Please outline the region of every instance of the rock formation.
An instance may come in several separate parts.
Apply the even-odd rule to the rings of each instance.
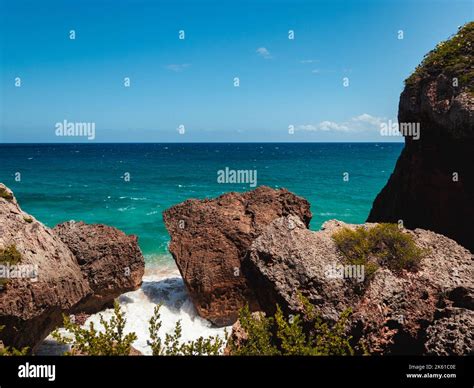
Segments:
[[[322,230],[317,232],[310,231],[297,217],[289,216],[276,219],[252,244],[245,265],[248,281],[265,313],[273,314],[276,302],[289,313],[302,311],[299,292],[311,302],[325,321],[334,322],[343,310],[352,308],[351,333],[355,339],[363,339],[368,351],[373,354],[467,354],[474,349],[474,337],[472,333],[474,302],[474,255],[451,239],[433,232],[419,229],[404,231],[413,236],[415,243],[427,252],[423,258],[417,271],[406,271],[395,273],[381,266],[361,288],[354,278],[339,279],[328,276],[328,269],[337,264],[346,264],[332,237],[333,233],[346,224],[336,221],[330,221],[324,224]],[[374,226],[366,223],[366,227]]]
[[[0,190],[10,195],[0,196],[0,245],[3,249],[13,244],[21,255],[21,264],[26,265],[37,266],[38,271],[37,282],[30,279],[9,279],[4,290],[0,291],[0,325],[6,326],[0,334],[5,344],[17,347],[34,346],[50,333],[62,319],[62,313],[69,310],[83,298],[92,292],[88,283],[84,277],[76,260],[72,253],[53,232],[35,219],[22,211],[12,193],[4,186],[0,184]]]
[[[166,226],[171,236],[170,250],[175,260],[199,315],[220,326],[235,322],[239,309],[248,301],[252,310],[259,309],[253,294],[241,270],[241,263],[252,241],[274,220],[282,216],[291,215],[297,216],[305,225],[309,224],[311,217],[310,206],[307,201],[283,189],[277,190],[262,186],[253,191],[242,193],[228,193],[215,199],[197,200],[188,200],[165,211],[163,215]]]
[[[311,216],[308,202],[284,190],[277,191],[264,187],[244,194],[229,193],[213,200],[189,200],[164,212],[164,219],[171,236],[170,250],[180,270],[199,314],[220,326],[235,321],[238,309],[247,301],[252,310],[273,314],[277,303],[287,313],[301,312],[300,293],[306,297],[325,321],[334,323],[344,310],[352,309],[349,330],[355,341],[362,341],[371,354],[465,354],[473,352],[474,257],[466,248],[474,250],[474,237],[471,224],[474,217],[474,57],[473,53],[474,23],[467,23],[452,39],[433,50],[407,81],[400,99],[398,120],[406,142],[390,180],[374,202],[368,221],[373,222],[403,222],[406,232],[424,253],[415,270],[396,269],[381,265],[362,285],[352,278],[334,278],[328,275],[328,270],[338,264],[348,264],[331,236],[345,224],[337,221],[328,221],[320,232],[313,232],[307,229]],[[236,322],[233,338],[246,340],[241,326]],[[376,224],[368,223],[364,226],[371,229]]]
[[[420,137],[417,141],[408,133],[405,137],[405,146],[399,158],[394,171],[387,184],[376,198],[368,218],[368,222],[396,222],[402,219],[405,226],[411,229],[418,227],[434,231],[452,238],[474,252],[474,234],[472,230],[472,222],[474,215],[474,54],[474,21],[463,26],[454,37],[440,45],[425,57],[423,62],[406,82],[405,88],[400,97],[398,118],[399,124],[419,125]]]
[[[129,236],[117,229],[106,225],[89,225],[82,222],[75,222],[71,221],[56,226],[53,230],[73,253],[92,290],[92,294],[83,299],[73,308],[73,312],[93,313],[108,307],[113,307],[113,302],[119,295],[139,288],[144,272],[144,259],[138,246],[137,237],[133,235]]]
[[[58,233],[46,227],[34,218],[21,210],[12,192],[0,183],[0,250],[12,247],[22,257],[18,264],[30,266],[37,269],[37,278],[12,278],[7,280],[4,288],[0,289],[0,326],[6,326],[0,333],[1,340],[7,345],[19,348],[27,346],[32,350],[56,327],[62,323],[62,313],[80,312],[81,306],[90,312],[96,312],[105,305],[123,292],[138,288],[145,265],[134,236],[126,236],[121,232],[106,226],[78,224],[75,237],[70,223],[57,228]],[[130,267],[130,277],[123,271],[126,267]],[[3,256],[0,265],[7,265]]]
[[[324,321],[334,324],[344,310],[353,309],[348,330],[356,342],[360,340],[371,354],[466,354],[472,352],[474,345],[472,326],[474,306],[474,256],[458,243],[442,235],[422,229],[404,230],[424,253],[416,270],[394,270],[382,265],[367,279],[360,283],[357,278],[335,278],[328,275],[328,270],[338,265],[348,265],[332,237],[342,227],[356,228],[335,220],[326,222],[321,231],[314,232],[307,229],[310,218],[309,205],[304,199],[295,196],[285,190],[275,190],[264,187],[244,194],[230,193],[213,200],[189,200],[164,212],[165,223],[172,237],[170,248],[191,294],[192,299],[200,315],[219,325],[232,322],[243,304],[248,302],[253,310],[272,315],[278,303],[287,314],[301,312],[300,293],[310,301]],[[246,337],[237,321],[231,337],[240,341]],[[363,224],[368,229],[378,224]]]

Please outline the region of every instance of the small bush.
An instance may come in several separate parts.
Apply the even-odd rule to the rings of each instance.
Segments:
[[[2,187],[0,187],[0,198],[3,198],[9,201],[13,200],[13,196],[9,191]]]
[[[226,341],[217,336],[213,337],[213,336],[207,338],[201,337],[194,341],[189,341],[185,343],[181,343],[182,329],[180,321],[177,322],[173,333],[167,333],[163,342],[159,336],[159,331],[161,328],[160,311],[161,305],[157,305],[154,310],[154,314],[150,320],[149,332],[150,336],[148,343],[152,350],[152,354],[156,356],[161,355],[175,356],[182,355],[186,356],[197,355],[218,355],[222,353]]]
[[[71,345],[71,351],[65,354],[77,354],[99,356],[116,356],[129,355],[132,343],[137,339],[136,333],[130,333],[124,336],[124,330],[126,321],[118,303],[114,302],[114,314],[108,322],[100,315],[100,322],[104,329],[103,332],[96,330],[94,325],[91,321],[88,328],[83,328],[79,325],[71,321],[70,317],[64,315],[64,327],[73,337],[63,336],[57,331],[52,333],[53,338],[63,344],[67,344]]]
[[[11,245],[4,248],[0,248],[0,265],[6,266],[9,265],[14,265],[19,264],[22,258],[21,253],[17,249],[15,245]],[[0,278],[0,291],[6,288],[7,284],[8,284],[9,280],[8,278]]]
[[[416,270],[425,252],[422,248],[417,247],[412,236],[404,232],[395,224],[378,224],[369,231],[369,237],[371,240],[374,254],[380,259],[379,262],[382,266],[386,266],[393,271],[397,272],[403,269],[410,270]]]
[[[425,252],[416,246],[412,236],[404,232],[395,224],[390,224],[382,223],[368,228],[362,226],[352,229],[346,227],[336,232],[332,236],[338,248],[347,260],[352,264],[365,266],[366,278],[369,278],[377,269],[379,265],[388,267],[395,272],[399,272],[404,269],[409,270],[415,270],[419,263]]]
[[[25,216],[24,215],[23,220],[28,223],[32,223],[33,221],[33,219],[31,217]]]
[[[5,248],[0,248],[0,265],[6,265],[8,264],[13,265],[18,264],[21,260],[22,257],[20,252],[17,249],[15,245],[10,245]]]
[[[59,343],[71,345],[71,351],[65,354],[100,355],[129,355],[133,342],[138,338],[134,332],[124,335],[124,329],[126,321],[118,303],[114,302],[114,314],[108,322],[101,315],[100,322],[104,329],[103,333],[96,330],[92,321],[86,329],[71,321],[70,317],[64,316],[64,327],[70,335],[61,335],[57,330],[51,334]],[[149,327],[150,339],[148,343],[151,347],[153,355],[216,355],[221,354],[226,341],[218,336],[205,338],[201,337],[195,341],[181,342],[182,331],[181,322],[177,322],[173,333],[167,333],[163,342],[158,335],[161,327],[160,304],[155,309]]]
[[[252,356],[263,355],[268,356],[281,354],[281,353],[274,343],[274,338],[273,329],[275,324],[273,317],[266,317],[262,315],[252,316],[252,315],[247,304],[239,312],[239,322],[242,328],[245,332],[247,336],[243,344],[237,344],[230,338],[229,345],[231,355],[241,355]]]
[[[303,316],[298,314],[288,317],[284,315],[279,305],[274,317],[253,316],[247,307],[240,310],[239,321],[246,334],[245,340],[237,345],[231,338],[229,342],[230,354],[235,355],[253,356],[258,355],[266,356],[279,355],[299,355],[314,356],[337,355],[354,355],[354,350],[350,344],[351,336],[346,334],[346,327],[351,310],[347,310],[342,313],[338,321],[331,327],[314,312],[314,307],[304,298],[300,295],[304,308]]]

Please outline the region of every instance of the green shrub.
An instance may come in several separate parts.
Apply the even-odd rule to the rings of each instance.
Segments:
[[[350,344],[351,337],[346,334],[346,328],[350,310],[342,313],[339,320],[331,327],[320,319],[314,312],[308,301],[301,297],[305,307],[303,317],[296,315],[292,317],[285,317],[279,306],[274,317],[266,317],[262,315],[252,316],[247,305],[239,311],[239,321],[248,336],[243,344],[236,344],[225,334],[224,339],[218,336],[205,338],[201,337],[195,341],[181,342],[182,330],[180,322],[177,323],[172,333],[167,333],[163,341],[158,335],[161,328],[160,305],[156,306],[149,327],[150,338],[147,344],[151,347],[153,355],[168,356],[217,355],[222,354],[226,342],[232,355],[353,355],[354,351]],[[57,331],[53,332],[53,336],[58,342],[71,345],[71,351],[65,354],[102,355],[129,355],[132,344],[137,338],[134,332],[124,336],[125,320],[118,304],[114,303],[114,316],[107,323],[101,315],[101,323],[104,328],[103,332],[97,331],[91,322],[87,328],[83,328],[71,321],[69,317],[64,316],[64,326],[70,335],[62,335]],[[309,321],[312,326],[310,330],[306,330]]]
[[[247,336],[243,344],[236,344],[231,338],[229,341],[230,354],[235,355],[255,356],[260,355],[268,356],[281,354],[281,353],[275,344],[273,331],[274,323],[274,317],[266,317],[263,315],[253,316],[250,311],[248,305],[245,305],[239,312],[239,322],[242,328],[245,332]]]
[[[51,334],[59,343],[71,345],[71,351],[66,354],[79,354],[95,356],[103,355],[108,356],[114,356],[129,355],[132,343],[137,339],[136,333],[130,333],[124,336],[124,330],[126,321],[118,303],[114,302],[114,314],[108,322],[100,315],[100,322],[105,331],[97,331],[91,321],[88,328],[83,328],[79,325],[71,321],[70,317],[64,315],[64,327],[73,337],[61,335],[57,330]]]
[[[246,334],[246,338],[239,345],[231,339],[228,344],[231,354],[249,356],[260,355],[264,356],[279,355],[302,355],[311,356],[338,355],[353,355],[354,351],[350,343],[351,337],[346,334],[346,327],[351,310],[347,310],[342,313],[338,321],[331,327],[316,314],[312,305],[304,298],[300,296],[304,306],[303,315],[298,314],[287,317],[278,305],[274,317],[266,317],[262,315],[254,316],[250,313],[248,306],[240,310],[239,321]]]
[[[6,265],[8,264],[13,265],[18,264],[21,260],[22,257],[20,252],[17,249],[15,245],[10,245],[4,248],[0,248],[0,264],[2,265]]]
[[[380,223],[373,227],[368,228],[361,226],[352,229],[345,227],[336,232],[332,236],[338,248],[350,264],[359,265],[364,265],[366,278],[370,278],[372,274],[376,271],[379,265],[387,267],[395,272],[399,272],[404,269],[409,270],[415,270],[426,251],[417,247],[412,236],[404,232],[395,224]]]
[[[83,328],[79,325],[72,322],[69,317],[64,316],[64,327],[70,335],[62,335],[57,330],[51,334],[59,343],[71,345],[71,351],[65,354],[102,355],[129,355],[133,342],[138,338],[134,332],[124,335],[124,329],[126,321],[118,303],[114,302],[114,314],[108,322],[101,315],[100,322],[104,329],[102,332],[96,330],[92,321],[87,328]],[[195,341],[181,342],[182,333],[181,322],[177,323],[172,333],[167,333],[163,342],[158,335],[161,327],[160,312],[160,304],[155,309],[149,327],[150,339],[148,343],[151,347],[153,355],[216,355],[221,354],[226,341],[218,336],[205,338],[201,337]]]
[[[461,26],[456,34],[446,41],[439,43],[433,50],[426,54],[422,62],[416,69],[411,76],[405,80],[405,85],[411,85],[435,71],[439,72],[444,71],[448,77],[457,77],[461,88],[465,87],[472,93],[474,90],[474,57],[473,53],[474,31],[474,22],[469,22]]]
[[[149,329],[150,339],[148,343],[152,350],[152,354],[156,356],[161,355],[168,355],[175,356],[182,355],[186,356],[197,355],[220,355],[226,342],[218,336],[205,338],[201,337],[194,341],[189,341],[181,344],[182,330],[180,320],[176,323],[174,331],[165,335],[165,339],[163,342],[159,336],[159,331],[161,327],[160,312],[161,305],[157,305],[154,310],[154,313],[150,321]]]
[[[13,200],[13,196],[9,191],[2,187],[0,187],[0,198],[3,198],[9,201]]]
[[[379,224],[369,230],[369,238],[372,242],[372,250],[378,259],[381,266],[386,266],[393,271],[398,272],[403,269],[410,270],[416,270],[425,252],[422,248],[417,247],[412,236],[404,232],[395,224]]]
[[[22,258],[21,253],[17,249],[15,245],[10,245],[5,248],[0,248],[0,265],[6,266],[9,265],[14,265],[19,264]],[[0,291],[4,289],[9,282],[9,278],[0,278]]]
[[[2,342],[0,340],[0,356],[23,356],[28,354],[29,350],[28,346],[21,349],[18,349],[10,347],[4,346]],[[6,326],[0,326],[0,333],[4,328]]]
[[[32,223],[33,221],[33,219],[32,218],[28,216],[24,216],[23,219],[23,220],[28,223]]]

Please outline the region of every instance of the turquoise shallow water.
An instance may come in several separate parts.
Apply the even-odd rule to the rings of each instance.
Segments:
[[[67,220],[82,220],[89,223],[105,223],[139,236],[139,243],[149,263],[171,260],[167,254],[168,235],[163,223],[161,214],[164,209],[189,198],[214,197],[228,191],[245,191],[251,189],[248,184],[218,184],[217,171],[225,168],[257,170],[258,185],[266,185],[277,188],[284,187],[310,201],[313,214],[311,229],[318,229],[324,221],[335,218],[352,223],[364,223],[376,194],[385,185],[404,144],[319,143],[307,144],[258,144],[93,144],[49,145],[0,145],[0,180],[13,190],[22,208],[50,227]],[[16,172],[21,172],[21,182],[14,181]],[[123,179],[126,173],[131,174],[129,183]],[[344,172],[349,173],[349,181],[343,181]]]

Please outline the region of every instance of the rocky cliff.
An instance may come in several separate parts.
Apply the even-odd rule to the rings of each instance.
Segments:
[[[368,222],[396,222],[401,219],[407,228],[418,227],[435,231],[452,238],[472,251],[474,250],[474,235],[471,224],[474,217],[474,50],[474,21],[462,27],[455,36],[439,45],[427,55],[421,64],[405,83],[405,88],[400,97],[398,119],[400,128],[419,125],[420,137],[417,141],[409,132],[405,136],[405,146],[398,160],[394,171],[386,185],[376,198],[368,218]]]
[[[200,314],[218,324],[230,323],[235,320],[237,312],[245,303],[249,303],[251,310],[273,315],[278,304],[286,314],[300,313],[302,308],[300,294],[314,306],[316,312],[325,322],[334,323],[347,308],[352,310],[348,331],[356,342],[363,343],[366,350],[372,354],[466,354],[472,352],[474,345],[472,330],[474,322],[474,257],[469,251],[451,239],[431,231],[420,229],[400,229],[394,225],[365,224],[361,226],[348,225],[335,220],[326,222],[321,231],[312,232],[307,227],[310,218],[309,203],[287,191],[263,187],[244,194],[231,193],[212,200],[189,200],[164,212],[164,219],[172,237],[170,249],[179,267],[195,305]],[[370,230],[385,230],[387,240],[374,243],[375,253],[385,246],[391,251],[399,249],[407,238],[419,258],[415,266],[399,267],[410,252],[402,249],[396,261],[388,264],[381,254],[373,254],[376,265],[369,274],[369,262],[363,264],[365,274],[361,280],[354,276],[331,276],[331,269],[349,264],[333,236],[342,228]],[[233,337],[240,337],[242,329],[237,322],[234,327]]]
[[[171,236],[170,251],[174,258],[199,314],[219,326],[234,323],[239,310],[247,301],[253,310],[258,309],[258,304],[242,272],[241,263],[251,243],[274,220],[282,216],[291,215],[297,216],[305,225],[309,224],[311,217],[310,206],[307,201],[283,189],[277,190],[262,186],[253,191],[242,193],[229,193],[212,200],[189,200],[165,211],[163,215],[166,226]]]
[[[263,188],[244,194],[229,193],[214,200],[187,201],[164,212],[165,222],[172,238],[170,247],[199,314],[218,324],[227,324],[235,320],[237,309],[247,302],[254,311],[259,309],[268,314],[274,313],[277,303],[288,314],[302,311],[300,293],[310,302],[325,322],[334,323],[344,310],[353,309],[348,330],[354,341],[361,341],[370,354],[415,354],[456,355],[472,353],[474,346],[474,257],[468,249],[474,250],[472,223],[474,216],[474,58],[472,45],[474,41],[474,23],[467,23],[455,36],[432,51],[407,81],[399,103],[399,128],[405,137],[405,146],[386,186],[375,200],[367,222],[361,229],[366,231],[385,227],[391,242],[374,245],[376,251],[388,246],[395,251],[408,240],[419,257],[414,267],[392,267],[380,258],[362,265],[366,269],[371,268],[370,276],[360,284],[352,278],[328,276],[328,269],[348,264],[333,236],[342,228],[356,229],[355,225],[346,225],[338,221],[327,222],[321,231],[313,232],[307,229],[311,216],[308,202],[286,191]],[[234,337],[242,337],[242,328],[238,322],[234,325]],[[405,226],[401,231],[393,227],[374,223],[390,222]],[[408,260],[403,249],[397,258],[401,262]]]
[[[144,269],[144,259],[138,247],[136,237],[126,235],[116,229],[100,225],[90,225],[69,223],[61,225],[54,230],[49,229],[30,215],[21,210],[12,192],[0,183],[0,266],[12,269],[12,265],[21,265],[25,271],[22,277],[6,278],[1,273],[0,306],[0,326],[6,326],[0,333],[0,338],[6,345],[19,347],[28,346],[32,350],[56,327],[62,323],[62,314],[66,314],[86,311],[90,313],[98,311],[122,293],[139,288]]]
[[[266,314],[273,314],[275,305],[279,304],[288,313],[301,313],[300,293],[309,300],[323,319],[328,322],[335,322],[343,311],[349,308],[353,311],[349,330],[356,341],[362,340],[370,354],[466,354],[474,350],[474,336],[472,332],[474,325],[474,255],[451,239],[433,232],[420,229],[403,231],[413,238],[419,248],[426,252],[416,271],[394,271],[383,264],[361,283],[353,276],[336,277],[331,275],[331,268],[348,264],[333,239],[334,234],[343,227],[356,228],[335,220],[326,222],[320,232],[309,231],[297,217],[290,216],[276,219],[251,245],[246,263],[248,280]],[[375,224],[365,224],[365,228],[371,228]]]

